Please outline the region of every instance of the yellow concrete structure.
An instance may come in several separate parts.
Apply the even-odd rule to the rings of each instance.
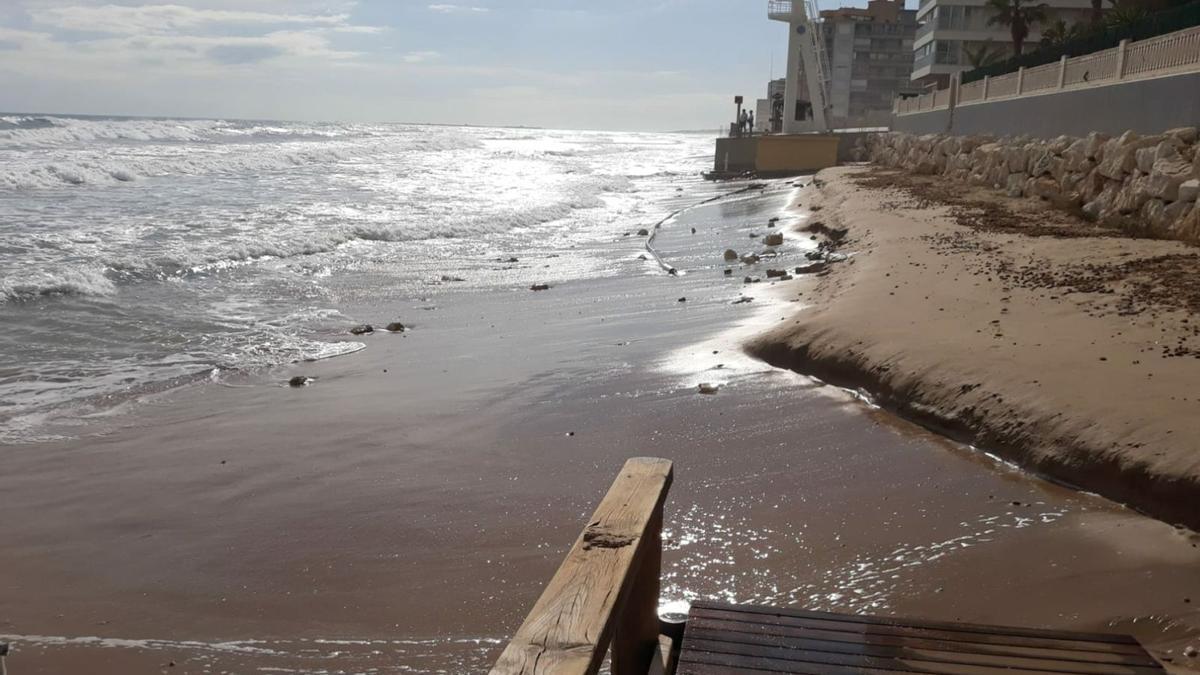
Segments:
[[[837,166],[838,162],[839,137],[832,134],[796,134],[792,135],[770,135],[759,137],[755,161],[755,171],[759,174],[782,174],[811,171]]]

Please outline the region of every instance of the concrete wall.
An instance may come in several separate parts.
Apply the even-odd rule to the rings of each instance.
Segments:
[[[760,137],[756,163],[756,173],[766,176],[791,174],[836,166],[838,162],[838,150],[840,139],[833,135],[777,135]]]
[[[718,138],[716,142],[716,149],[714,159],[714,171],[721,172],[745,172],[755,170],[758,144],[758,137],[746,137],[744,138]]]
[[[1200,72],[1102,86],[960,106],[953,111],[941,110],[894,116],[892,129],[915,134],[948,133],[956,135],[988,134],[996,136],[1028,135],[1039,138],[1052,138],[1060,135],[1085,136],[1093,130],[1117,136],[1127,130],[1151,134],[1178,127],[1200,125]]]

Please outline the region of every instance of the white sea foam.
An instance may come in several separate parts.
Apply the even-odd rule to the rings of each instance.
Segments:
[[[116,292],[116,286],[104,275],[103,270],[90,268],[77,268],[75,269],[64,269],[54,272],[41,272],[23,278],[9,277],[0,278],[0,303],[30,300],[38,298],[54,296],[108,296]]]

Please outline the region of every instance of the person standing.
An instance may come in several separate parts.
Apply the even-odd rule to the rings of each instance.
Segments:
[[[753,111],[748,112],[748,133],[752,136],[754,132],[754,128],[755,120]]]

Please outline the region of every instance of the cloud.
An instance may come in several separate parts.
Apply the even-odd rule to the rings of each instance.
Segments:
[[[406,63],[413,64],[429,62],[438,58],[441,56],[439,52],[433,51],[414,51],[403,55],[402,60]]]
[[[469,6],[450,4],[431,4],[427,6],[430,11],[447,14],[456,13],[486,13],[490,11],[489,8],[477,6]]]
[[[207,51],[207,56],[215,62],[234,65],[239,64],[256,63],[283,54],[283,49],[275,45],[261,44],[248,44],[242,45],[232,44],[214,46]]]
[[[66,30],[115,34],[169,34],[217,25],[302,25],[343,26],[347,19],[347,15],[284,14],[267,12],[193,8],[180,5],[162,5],[128,6],[116,5],[90,6],[72,5],[31,10],[30,14],[35,24]]]

